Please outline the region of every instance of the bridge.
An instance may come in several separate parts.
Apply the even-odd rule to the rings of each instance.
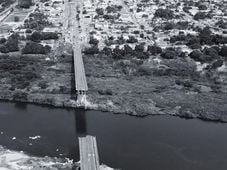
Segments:
[[[64,1],[65,9],[64,7],[63,29],[63,33],[65,40],[66,41],[70,42],[72,44],[73,54],[74,75],[75,79],[75,90],[77,97],[77,105],[81,106],[85,106],[86,97],[86,93],[88,90],[83,60],[80,43],[79,23],[78,18],[79,14],[77,8],[81,5],[81,1],[75,0],[66,0]],[[96,138],[92,136],[81,135],[79,138],[80,162],[80,169],[83,170],[100,170],[98,151],[97,145]]]
[[[80,42],[79,23],[77,17],[79,14],[77,10],[77,8],[80,2],[73,0],[75,1],[70,1],[66,0],[65,2],[65,6],[64,25],[64,31],[66,34],[66,39],[70,41],[72,45],[73,51],[74,70],[75,80],[75,87],[77,98],[77,104],[80,105],[84,105],[84,103],[86,99],[86,93],[88,90],[85,71],[84,69],[84,65],[82,56],[81,47],[79,43]],[[69,34],[66,33],[68,32]]]

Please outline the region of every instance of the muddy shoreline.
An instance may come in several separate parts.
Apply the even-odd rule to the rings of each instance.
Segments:
[[[200,119],[206,121],[210,121],[223,123],[227,123],[227,116],[225,115],[221,116],[219,115],[199,114],[194,114],[190,112],[186,112],[182,113],[176,112],[176,110],[172,110],[172,113],[173,114],[162,111],[159,112],[161,113],[154,112],[156,113],[139,114],[135,114],[135,111],[134,113],[129,111],[129,109],[127,110],[121,110],[121,108],[112,107],[112,109],[110,106],[102,104],[103,105],[92,104],[88,106],[87,105],[86,110],[92,110],[105,112],[109,112],[115,114],[123,114],[135,117],[141,118],[149,116],[163,116],[168,115],[175,116],[187,119]],[[45,100],[46,99],[37,101],[39,100],[34,101],[30,100],[22,100],[2,99],[1,97],[0,102],[10,102],[14,103],[17,102],[21,102],[27,104],[33,104],[42,106],[47,107],[63,108],[70,109],[74,109],[78,108],[75,103],[71,102],[65,102],[59,103],[61,102],[50,103]]]

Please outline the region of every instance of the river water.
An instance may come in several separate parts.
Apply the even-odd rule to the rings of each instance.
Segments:
[[[77,137],[83,134],[96,136],[97,140],[100,158],[100,162],[114,168],[119,168],[125,170],[187,170],[227,170],[227,124],[212,122],[207,122],[196,119],[188,120],[171,116],[152,116],[144,118],[138,118],[125,115],[118,115],[94,111],[87,111],[47,107],[43,107],[29,104],[0,102],[0,144],[8,149],[19,151],[24,151],[29,154],[36,156],[66,157],[79,161],[79,153]]]

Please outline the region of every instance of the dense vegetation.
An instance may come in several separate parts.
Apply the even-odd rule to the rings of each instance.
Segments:
[[[8,39],[2,38],[0,41],[0,52],[5,53],[18,51],[19,50],[18,43],[18,35],[16,34],[12,34]]]
[[[33,29],[38,30],[40,31],[44,29],[44,27],[53,25],[48,21],[47,16],[43,14],[43,13],[38,10],[34,11],[36,12],[30,14],[29,18],[26,21],[25,19],[24,28],[29,29]]]
[[[41,44],[34,42],[31,41],[31,42],[26,43],[25,47],[22,49],[22,53],[25,54],[46,54],[50,52],[51,48],[50,46],[47,46],[49,45],[44,46]]]

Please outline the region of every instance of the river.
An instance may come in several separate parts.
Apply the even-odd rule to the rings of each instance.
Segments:
[[[66,157],[79,161],[79,153],[77,137],[82,134],[92,135],[97,137],[98,146],[100,158],[100,162],[114,168],[119,168],[125,170],[167,170],[171,169],[178,170],[226,170],[227,166],[227,124],[215,122],[208,122],[196,119],[192,119],[188,120],[172,116],[151,116],[143,118],[139,118],[126,115],[118,115],[105,112],[55,108],[51,107],[20,103],[16,103],[0,102],[0,144],[8,149],[19,151],[23,151],[31,155],[37,156]]]

